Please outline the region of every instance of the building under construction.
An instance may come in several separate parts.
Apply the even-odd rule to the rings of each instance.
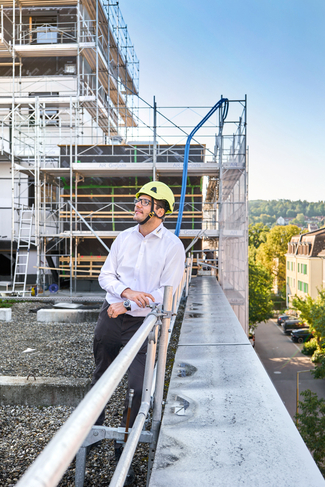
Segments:
[[[174,191],[177,204],[181,194],[185,144],[188,133],[199,123],[211,107],[160,107],[143,102],[139,97],[139,63],[118,4],[111,5],[103,0],[38,0],[2,1],[0,45],[0,87],[1,153],[0,157],[1,211],[1,280],[6,290],[27,295],[32,284],[37,286],[39,293],[68,289],[73,297],[75,292],[96,291],[98,274],[114,238],[132,223],[133,197],[145,182],[158,179],[168,184]],[[194,254],[196,272],[214,273],[218,278],[243,327],[247,330],[248,318],[247,226],[247,195],[246,98],[239,100],[230,100],[227,119],[217,116],[202,127],[193,140],[190,147],[185,202],[180,235],[186,249]],[[179,210],[176,203],[176,211],[165,220],[166,227],[174,231]]]

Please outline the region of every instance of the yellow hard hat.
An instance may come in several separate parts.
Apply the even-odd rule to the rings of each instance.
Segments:
[[[175,204],[175,200],[174,195],[172,191],[165,183],[158,181],[151,181],[153,182],[146,183],[139,191],[136,195],[137,199],[141,194],[145,194],[150,196],[154,199],[159,200],[164,200],[168,202],[169,208],[165,210],[167,215],[173,212]]]

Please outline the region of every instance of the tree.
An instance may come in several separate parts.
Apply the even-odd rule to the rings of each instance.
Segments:
[[[259,217],[263,224],[265,225],[269,224],[270,225],[276,221],[276,219],[275,217],[268,214],[263,213],[263,214],[259,215],[261,216]]]
[[[271,225],[273,221],[265,220],[267,215],[271,216],[272,214],[276,219],[280,216],[284,217],[285,216],[295,218],[297,214],[301,213],[309,217],[316,216],[325,216],[325,204],[322,200],[316,203],[298,200],[296,201],[282,199],[280,200],[254,200],[249,202],[249,213],[250,223],[254,222],[258,223],[262,220],[260,215],[264,214],[264,223]]]
[[[316,299],[311,298],[309,295],[304,299],[296,296],[292,301],[292,307],[299,312],[300,318],[309,325],[309,329],[312,331],[317,343],[317,347],[311,359],[316,363],[316,369],[312,372],[315,378],[325,378],[325,353],[324,349],[325,339],[325,290],[320,290]]]
[[[325,290],[323,289],[318,292],[318,295],[316,299],[311,298],[308,294],[304,300],[300,297],[296,296],[292,301],[292,307],[298,311],[302,320],[306,322],[309,326],[310,330],[312,330],[315,337],[320,351],[325,341]]]
[[[324,476],[325,473],[325,401],[323,398],[319,399],[316,394],[307,389],[300,394],[304,397],[304,401],[299,401],[299,406],[301,410],[301,413],[296,415],[297,423],[299,431],[303,439],[313,456],[316,463]]]
[[[277,281],[278,288],[281,290],[285,283],[286,272],[285,265],[285,257],[288,247],[288,243],[293,235],[299,234],[300,230],[297,226],[291,225],[286,226],[274,226],[267,235],[267,239],[266,242],[261,244],[257,250],[256,255],[256,261],[263,265]]]
[[[292,218],[296,217],[296,214],[295,210],[291,209],[288,209],[286,212],[286,216],[290,218]]]
[[[312,203],[310,203],[307,207],[306,211],[306,215],[309,217],[313,217],[318,215],[316,215],[317,212],[315,210],[315,205]]]
[[[302,226],[302,227],[307,225],[306,224],[305,217],[303,213],[298,213],[300,214],[297,214],[296,218],[291,221],[292,224]]]
[[[267,225],[263,225],[263,223],[257,223],[254,225],[249,225],[249,246],[252,246],[257,249],[261,244],[266,242],[267,236],[270,230],[268,226]]]
[[[250,260],[249,265],[249,321],[250,327],[255,327],[260,322],[265,321],[270,318],[272,314],[273,304],[271,299],[272,277],[266,269],[259,264],[257,264],[252,260]]]

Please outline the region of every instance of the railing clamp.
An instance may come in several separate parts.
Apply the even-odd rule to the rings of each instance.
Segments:
[[[156,317],[157,317],[157,323],[158,325],[161,324],[161,319],[168,318],[166,319],[171,319],[172,316],[176,316],[178,314],[171,311],[166,311],[166,312],[161,309],[161,305],[160,305],[151,304],[146,306],[149,307],[153,310],[146,316],[153,315]]]
[[[164,318],[171,319],[172,316],[176,316],[176,313],[174,313],[171,311],[166,311],[168,312],[161,311],[161,312],[157,314],[157,318],[158,317]]]
[[[159,317],[156,323],[151,331],[148,336],[148,341],[149,343],[152,342],[155,344],[157,343],[157,332]]]

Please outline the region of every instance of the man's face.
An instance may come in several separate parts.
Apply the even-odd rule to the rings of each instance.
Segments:
[[[148,195],[140,195],[138,199],[138,201],[135,205],[134,215],[133,220],[138,221],[136,222],[141,222],[146,219],[149,214],[151,210],[151,206],[152,198]]]

